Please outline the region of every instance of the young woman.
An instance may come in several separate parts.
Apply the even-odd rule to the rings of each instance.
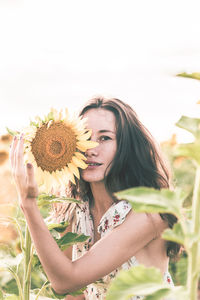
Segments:
[[[149,133],[139,120],[130,106],[117,99],[94,98],[82,110],[80,115],[87,117],[88,128],[92,129],[91,140],[99,143],[97,147],[86,151],[88,167],[81,172],[81,177],[76,186],[72,184],[67,188],[67,194],[82,200],[82,204],[55,205],[53,217],[58,221],[69,220],[71,225],[67,230],[91,236],[88,241],[78,245],[74,245],[72,251],[69,249],[63,254],[51,236],[39,212],[36,202],[38,190],[32,165],[28,164],[24,167],[23,160],[23,136],[20,140],[14,139],[11,149],[11,164],[19,196],[20,204],[26,218],[37,253],[50,282],[56,292],[62,294],[87,286],[84,295],[77,297],[67,296],[67,299],[105,299],[107,288],[110,282],[121,269],[127,269],[138,264],[143,264],[148,267],[154,266],[160,269],[163,274],[163,280],[172,284],[171,278],[168,272],[168,266],[169,256],[177,253],[179,247],[175,244],[169,243],[161,239],[161,232],[168,227],[172,227],[176,219],[170,215],[135,213],[127,201],[117,201],[113,193],[130,187],[143,186],[153,187],[157,189],[169,187],[169,176],[152,138]]]

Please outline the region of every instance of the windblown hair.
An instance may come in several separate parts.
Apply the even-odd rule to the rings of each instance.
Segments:
[[[115,98],[107,99],[101,97],[97,97],[90,100],[83,108],[80,113],[80,115],[84,115],[88,110],[101,108],[113,112],[116,120],[116,130],[117,150],[114,158],[104,179],[106,188],[109,194],[114,198],[113,193],[122,190],[133,187],[143,186],[148,187],[152,187],[156,189],[169,188],[169,183],[170,179],[169,172],[162,158],[158,147],[150,133],[138,119],[137,115],[131,107],[120,100]],[[71,195],[74,197],[79,197],[86,201],[92,201],[92,195],[89,184],[81,179],[76,185],[71,184]],[[170,258],[176,256],[179,251],[180,246],[178,244],[171,242],[167,242],[167,254]],[[168,222],[171,229],[177,220],[176,217],[170,214],[160,214],[162,218]]]

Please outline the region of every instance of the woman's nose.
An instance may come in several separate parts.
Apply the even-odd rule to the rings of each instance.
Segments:
[[[87,157],[97,156],[98,154],[98,145],[97,147],[86,150],[85,155]]]

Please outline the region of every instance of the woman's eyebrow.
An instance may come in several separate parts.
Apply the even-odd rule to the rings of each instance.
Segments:
[[[106,132],[115,134],[116,133],[112,131],[107,129],[103,129],[98,131],[100,132],[98,133],[106,133]]]

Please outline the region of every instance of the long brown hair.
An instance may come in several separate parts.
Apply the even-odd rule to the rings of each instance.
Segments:
[[[84,115],[88,110],[101,108],[113,112],[116,120],[116,129],[117,151],[115,156],[104,179],[106,188],[110,195],[118,191],[132,187],[144,186],[148,187],[152,187],[156,189],[169,188],[169,184],[170,178],[168,169],[165,164],[157,145],[150,133],[140,121],[135,112],[129,105],[116,98],[106,99],[102,97],[97,97],[88,101],[81,111],[80,116]],[[78,181],[76,186],[71,185],[72,196],[76,197],[78,196],[85,200],[92,201],[92,196],[89,184],[82,180]],[[171,257],[175,256],[178,252],[180,247],[178,244],[171,242],[167,242],[167,255]],[[160,214],[162,218],[168,222],[171,229],[177,220],[176,217],[170,214]]]

